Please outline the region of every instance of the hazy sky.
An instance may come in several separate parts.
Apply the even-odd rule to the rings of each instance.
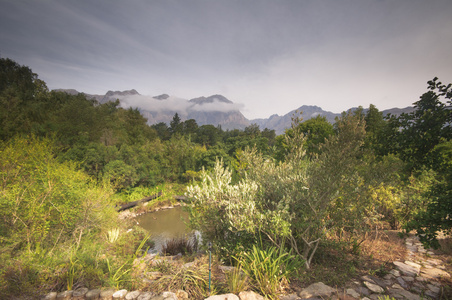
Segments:
[[[136,0],[132,1],[104,0],[0,0],[0,54],[29,67],[45,81],[50,89],[69,88],[92,94],[104,94],[109,90],[136,89],[140,94],[154,96],[164,93],[186,99],[221,94],[242,107],[242,111],[247,118],[267,117],[275,113],[282,115],[302,105],[315,105],[336,113],[358,105],[366,107],[372,102],[380,109],[410,106],[427,88],[426,82],[436,76],[444,83],[452,83],[452,0],[280,0],[276,1],[258,0]]]

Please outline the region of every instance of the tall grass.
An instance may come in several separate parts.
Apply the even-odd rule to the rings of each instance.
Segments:
[[[183,237],[178,237],[170,239],[165,242],[162,247],[162,252],[166,255],[176,255],[180,253],[183,255],[190,254],[192,254],[196,252],[198,248],[198,242],[195,236],[181,236]]]
[[[237,259],[242,265],[245,272],[251,279],[255,289],[262,293],[266,297],[272,299],[278,299],[278,293],[280,293],[289,282],[290,277],[301,269],[304,263],[299,257],[287,252],[282,248],[278,249],[275,247],[264,248],[253,245],[252,250],[243,252]]]

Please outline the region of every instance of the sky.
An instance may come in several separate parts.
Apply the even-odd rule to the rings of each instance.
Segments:
[[[137,0],[130,1],[108,0],[0,0],[0,56],[29,67],[52,89],[73,89],[90,94],[104,94],[109,90],[124,90],[135,89],[142,95],[155,96],[165,93],[175,98],[189,99],[219,94],[234,102],[248,119],[267,118],[273,114],[283,115],[303,105],[316,105],[328,111],[339,113],[352,107],[376,105],[379,110],[412,105],[427,89],[427,82],[437,76],[443,83],[452,83],[452,1],[448,0],[243,0]]]

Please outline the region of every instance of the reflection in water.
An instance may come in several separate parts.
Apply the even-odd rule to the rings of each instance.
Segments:
[[[188,212],[183,211],[181,207],[174,207],[176,208],[162,210],[155,212],[145,214],[137,217],[136,219],[140,226],[151,233],[151,238],[155,243],[155,247],[152,251],[160,251],[164,242],[168,239],[187,235],[191,232],[186,224],[188,221]]]

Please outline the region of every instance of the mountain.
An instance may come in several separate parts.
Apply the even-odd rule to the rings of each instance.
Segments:
[[[267,128],[275,131],[276,134],[283,134],[285,130],[291,126],[292,117],[298,112],[302,112],[302,118],[305,120],[319,116],[325,116],[330,123],[334,123],[339,114],[326,111],[317,106],[304,105],[282,116],[275,114],[267,118],[247,120],[240,111],[240,107],[222,95],[214,95],[207,97],[199,97],[188,100],[175,97],[166,94],[162,94],[154,97],[142,96],[135,89],[123,91],[109,91],[104,95],[99,95],[85,94],[88,99],[94,99],[101,103],[105,103],[109,101],[115,101],[119,99],[122,107],[126,108],[131,107],[137,107],[147,120],[149,125],[156,124],[162,122],[169,124],[177,112],[182,121],[194,118],[199,126],[208,125],[221,126],[224,130],[243,129],[252,124],[257,124],[261,130]],[[389,114],[397,116],[403,113],[409,113],[414,111],[414,107],[408,107],[404,108],[394,108],[382,111],[384,116]],[[74,95],[80,93],[73,89],[59,89],[58,91]],[[358,108],[351,108],[352,111]],[[364,108],[364,113],[368,110]]]
[[[297,109],[290,112],[283,116],[275,114],[271,116],[267,119],[255,119],[250,121],[251,123],[256,124],[262,129],[266,128],[275,130],[275,133],[278,135],[284,133],[285,129],[290,128],[292,120],[292,117],[298,113],[302,112],[302,116],[303,120],[307,120],[319,116],[325,116],[327,120],[331,123],[335,123],[335,117],[340,115],[331,112],[325,111],[317,106],[309,106],[303,105]]]
[[[142,96],[135,89],[122,91],[109,91],[104,95],[83,94],[89,99],[96,99],[100,104],[119,99],[122,107],[126,108],[131,107],[137,107],[143,116],[148,120],[147,124],[151,125],[163,122],[169,124],[177,112],[182,121],[194,118],[199,126],[206,125],[210,125],[221,126],[224,130],[239,129],[243,129],[251,124],[243,115],[235,104],[222,95],[214,95],[207,97],[200,97],[189,100],[172,97],[167,94],[158,95],[154,97]],[[70,89],[54,90],[74,95],[79,94],[78,90]]]

